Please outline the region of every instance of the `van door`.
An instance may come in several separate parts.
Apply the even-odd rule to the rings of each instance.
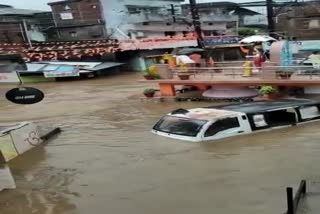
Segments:
[[[231,118],[226,118],[220,119],[210,124],[206,130],[203,135],[203,139],[206,140],[211,140],[223,138],[237,135],[244,132],[245,131],[241,128],[238,117],[229,117]]]

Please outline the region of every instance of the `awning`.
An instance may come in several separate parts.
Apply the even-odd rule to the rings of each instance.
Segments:
[[[107,69],[115,67],[118,67],[124,65],[125,63],[109,62],[106,62],[102,63],[90,69],[87,70],[95,71]]]
[[[320,51],[320,40],[316,40],[312,41],[301,41],[300,50],[301,51]]]

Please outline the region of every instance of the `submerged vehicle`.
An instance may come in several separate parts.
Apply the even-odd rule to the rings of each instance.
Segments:
[[[260,131],[264,131],[279,128],[292,126],[320,119],[320,101],[304,99],[284,99],[273,101],[260,101],[247,103],[191,109],[190,110],[182,109],[178,109],[168,114],[159,120],[153,128],[152,132],[158,135],[181,140],[196,142],[206,141],[220,139],[240,135],[248,134]]]

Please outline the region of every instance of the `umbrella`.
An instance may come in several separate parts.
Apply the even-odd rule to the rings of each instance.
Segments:
[[[226,99],[245,98],[250,98],[258,96],[258,92],[254,89],[252,89],[245,87],[215,87],[213,88],[208,90],[203,93],[202,96],[209,98],[222,99]]]
[[[268,36],[260,35],[255,35],[253,36],[247,37],[241,40],[240,43],[250,43],[263,42],[276,41],[276,39],[272,37]]]
[[[199,48],[184,48],[182,49],[177,51],[176,55],[186,55],[194,53],[202,52],[206,50]]]

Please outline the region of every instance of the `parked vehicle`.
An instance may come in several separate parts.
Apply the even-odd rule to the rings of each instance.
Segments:
[[[261,131],[270,130],[278,128],[293,126],[311,121],[320,119],[320,102],[318,101],[303,99],[285,99],[273,101],[262,101],[239,104],[226,105],[222,106],[191,109],[190,110],[180,109],[174,111],[161,118],[152,129],[153,133],[158,135],[181,140],[196,142],[213,140],[235,136]]]

